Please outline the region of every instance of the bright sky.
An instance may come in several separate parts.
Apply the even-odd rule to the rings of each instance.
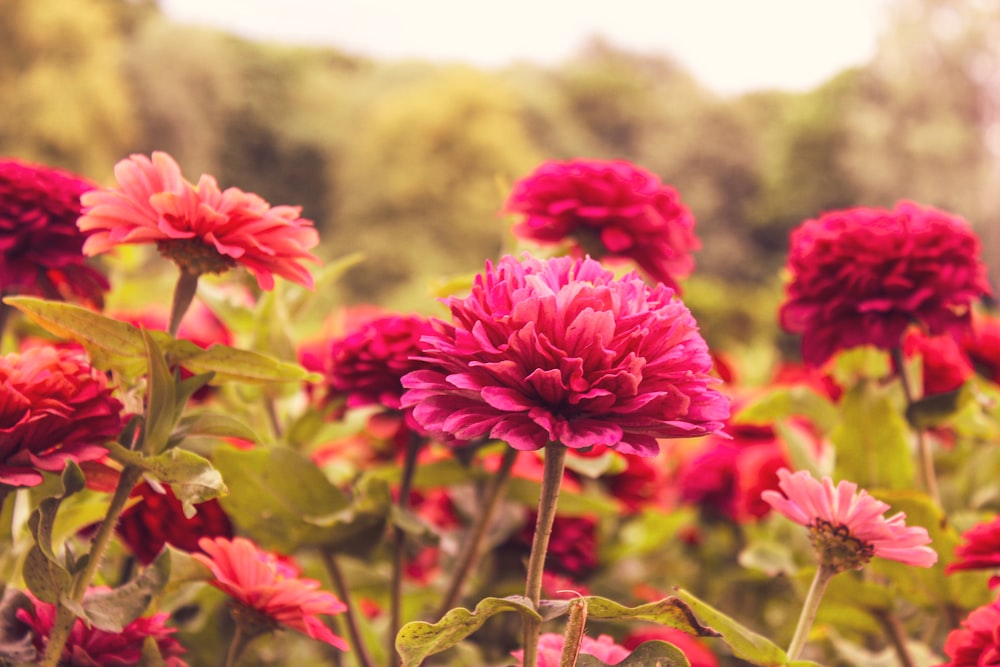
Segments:
[[[250,38],[334,46],[349,52],[390,59],[413,57],[432,60],[459,61],[485,67],[502,66],[516,59],[553,65],[571,56],[588,37],[599,34],[621,48],[673,56],[707,86],[725,95],[763,88],[799,90],[815,86],[846,67],[864,63],[873,55],[878,35],[884,25],[887,0],[159,0],[165,14],[178,21],[213,25]]]

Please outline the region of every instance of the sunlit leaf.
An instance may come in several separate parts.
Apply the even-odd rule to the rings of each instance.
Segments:
[[[915,471],[910,446],[910,433],[909,426],[897,407],[895,398],[888,389],[871,382],[862,382],[846,392],[842,399],[842,418],[830,437],[836,449],[835,478],[852,480],[863,488],[905,489],[913,487]]]
[[[719,633],[722,639],[730,648],[736,657],[761,667],[784,665],[789,661],[784,651],[768,639],[754,632],[686,591],[678,589],[677,595],[688,603],[698,621],[707,625]]]

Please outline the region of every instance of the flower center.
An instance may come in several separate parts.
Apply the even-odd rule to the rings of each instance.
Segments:
[[[870,543],[864,542],[852,536],[848,527],[842,524],[833,524],[827,521],[818,519],[809,526],[809,539],[820,560],[821,565],[825,566],[837,573],[852,569],[860,569],[871,560],[874,554],[874,546]]]
[[[222,273],[236,266],[237,262],[233,258],[222,255],[211,245],[197,238],[181,239],[162,240],[157,242],[157,248],[161,255],[171,260],[183,270],[194,275],[209,273],[217,274]]]
[[[272,617],[261,611],[235,601],[231,604],[230,612],[233,619],[241,628],[247,640],[273,632],[279,627],[279,623]]]

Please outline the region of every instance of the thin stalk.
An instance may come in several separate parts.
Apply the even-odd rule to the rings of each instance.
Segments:
[[[227,653],[225,667],[235,667],[241,655],[250,642],[249,638],[245,634],[241,623],[237,622],[235,632]]]
[[[171,335],[176,337],[180,324],[192,301],[197,290],[199,275],[180,269],[178,280],[175,286],[168,327],[168,331]]]
[[[555,517],[564,469],[567,450],[565,446],[557,442],[552,442],[546,445],[542,485],[540,495],[537,521],[528,566],[525,595],[537,609],[540,604],[543,572],[549,542]],[[523,667],[537,667],[537,647],[541,629],[541,621],[529,618],[523,622],[523,638],[524,642]]]
[[[788,659],[793,660],[797,659],[806,642],[807,637],[815,619],[823,595],[830,581],[837,572],[831,568],[820,565],[817,570],[806,597],[794,635],[787,651]]]
[[[878,613],[876,616],[882,625],[896,653],[902,667],[916,667],[913,659],[906,644],[906,634],[897,616],[891,613]]]
[[[486,490],[481,509],[463,544],[455,564],[455,569],[448,589],[439,608],[437,616],[442,617],[457,604],[469,576],[479,562],[485,537],[492,523],[505,492],[510,473],[519,453],[515,448],[507,447],[499,468],[491,480]]]
[[[916,435],[918,456],[923,482],[928,494],[939,507],[941,503],[940,493],[937,481],[932,448],[923,429],[913,427]],[[903,391],[908,409],[915,403],[914,394],[907,372],[902,348],[897,346],[891,350],[892,359],[896,367]]]
[[[357,609],[346,580],[333,552],[327,549],[321,550],[322,559],[338,596],[346,608],[343,617],[345,618],[353,652],[362,667],[374,667],[374,662],[362,637],[358,617]]]
[[[141,477],[142,472],[140,468],[127,465],[122,471],[104,521],[100,524],[89,551],[89,558],[84,568],[74,579],[69,596],[72,605],[58,604],[56,617],[41,667],[53,667],[57,666],[74,621],[76,617],[70,606],[79,606],[96,573],[108,544],[113,536],[114,529],[120,515],[124,509],[133,488]]]
[[[387,632],[388,660],[389,667],[396,667],[399,663],[398,655],[395,648],[395,639],[401,624],[402,584],[405,553],[405,532],[400,526],[393,526],[393,552],[390,597],[390,625]],[[399,494],[397,506],[404,510],[408,507],[411,488],[419,452],[426,440],[423,436],[411,431],[405,454],[404,463],[401,475]]]
[[[6,304],[2,302],[3,294],[0,294],[0,346],[2,346],[3,339],[6,329],[6,325],[12,308]]]

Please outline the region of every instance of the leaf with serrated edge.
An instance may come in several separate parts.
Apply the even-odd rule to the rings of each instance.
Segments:
[[[27,587],[38,599],[51,604],[57,604],[60,598],[61,593],[68,591],[72,581],[70,574],[57,562],[48,558],[36,544],[28,552],[23,566],[22,575]]]
[[[719,634],[737,657],[760,667],[784,666],[788,661],[785,651],[769,640],[745,627],[726,615],[707,604],[685,590],[677,589],[678,596],[688,603],[699,621],[706,623]]]
[[[441,620],[434,624],[419,621],[406,624],[400,630],[396,638],[396,648],[402,659],[403,667],[416,667],[428,656],[447,650],[478,630],[488,619],[500,613],[515,612],[536,620],[541,620],[530,601],[523,596],[512,596],[507,598],[485,598],[478,603],[474,611],[463,608],[456,608],[449,611]]]
[[[154,595],[164,587],[170,577],[170,552],[165,550],[158,556],[156,560],[142,571],[140,575],[131,581],[113,590],[92,593],[85,597],[82,603],[91,624],[100,629],[108,632],[119,633],[128,625],[144,613]]]

